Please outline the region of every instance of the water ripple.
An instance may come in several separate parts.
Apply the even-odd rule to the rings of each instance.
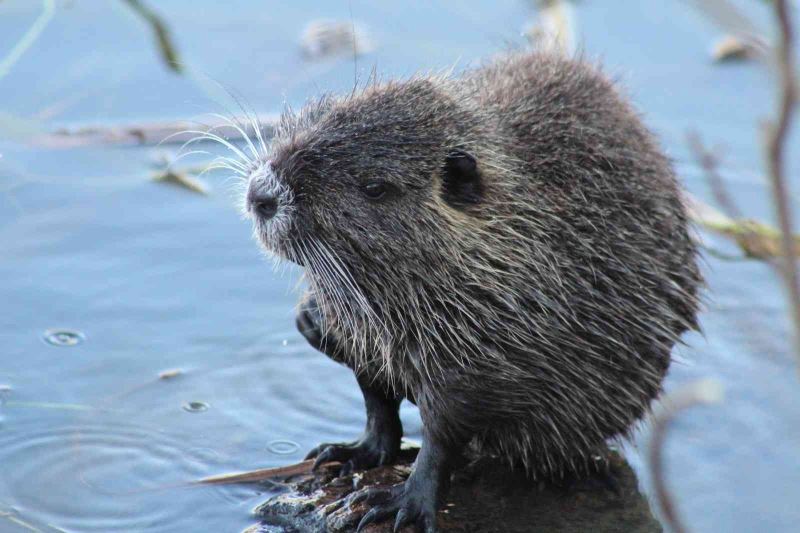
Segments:
[[[1,483],[5,485],[16,501],[25,503],[20,508],[34,511],[38,518],[64,529],[86,531],[135,531],[169,524],[172,528],[184,518],[196,514],[198,503],[208,499],[208,491],[187,488],[186,482],[208,474],[216,460],[213,450],[193,448],[182,439],[164,432],[119,422],[89,423],[44,427],[40,424],[16,425],[14,433],[0,432],[0,464],[4,465]],[[86,501],[92,501],[92,513],[86,513]],[[164,497],[169,497],[170,503],[164,506]]]

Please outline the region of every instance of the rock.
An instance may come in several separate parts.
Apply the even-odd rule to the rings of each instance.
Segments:
[[[609,453],[609,467],[617,486],[611,486],[605,478],[594,478],[560,486],[552,483],[532,480],[523,473],[509,469],[504,463],[495,458],[477,460],[455,473],[446,506],[439,514],[439,527],[441,532],[479,533],[556,532],[560,533],[581,532],[603,533],[608,532],[648,533],[661,532],[662,528],[652,515],[647,500],[639,491],[636,477],[629,465],[616,451]],[[396,465],[381,467],[338,478],[334,476],[338,465],[323,466],[316,475],[301,475],[287,480],[288,491],[273,497],[254,510],[261,523],[248,528],[244,533],[339,533],[352,532],[367,509],[366,504],[348,505],[348,496],[365,487],[388,486],[402,482],[409,474],[417,450],[405,448]],[[365,531],[371,533],[390,533],[391,522],[370,525]]]

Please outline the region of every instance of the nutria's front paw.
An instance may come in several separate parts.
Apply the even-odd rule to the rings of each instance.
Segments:
[[[361,532],[369,524],[386,520],[395,515],[393,531],[397,532],[406,526],[415,524],[419,530],[425,533],[436,533],[436,503],[437,499],[433,485],[422,483],[415,483],[410,479],[405,482],[389,488],[368,488],[354,494],[349,498],[348,505],[353,505],[364,502],[372,506],[361,519],[357,528],[357,533]]]
[[[343,463],[338,476],[348,475],[355,470],[364,470],[393,463],[397,456],[400,447],[399,439],[389,438],[376,435],[368,434],[357,441],[350,443],[325,443],[318,446],[309,452],[305,459],[315,458],[313,469],[316,470],[321,464],[332,461]]]

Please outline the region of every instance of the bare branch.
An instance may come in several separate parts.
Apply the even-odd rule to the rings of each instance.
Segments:
[[[143,3],[142,0],[122,0],[150,26],[156,39],[160,54],[166,66],[175,73],[181,74],[184,70],[176,48],[174,44],[168,27],[157,14]]]
[[[714,380],[702,380],[690,384],[664,397],[661,406],[653,415],[651,436],[648,459],[653,480],[655,497],[667,526],[674,533],[686,533],[687,530],[680,518],[665,481],[663,454],[665,437],[669,425],[676,416],[682,411],[693,406],[719,402],[722,398],[722,386]]]
[[[715,200],[726,215],[734,219],[739,219],[743,218],[741,212],[733,199],[729,193],[718,170],[720,158],[716,153],[705,146],[700,135],[695,131],[691,131],[687,133],[687,141],[692,152],[697,162],[703,170],[710,187]]]
[[[785,155],[787,140],[794,116],[796,92],[796,75],[794,69],[794,30],[787,0],[774,0],[775,11],[779,28],[779,41],[776,47],[776,59],[778,66],[780,83],[778,107],[775,122],[767,125],[766,155],[769,178],[772,186],[773,200],[781,232],[782,256],[782,278],[786,286],[794,328],[794,349],[796,356],[800,359],[800,286],[798,282],[798,268],[794,256],[793,227],[789,188],[785,173]]]

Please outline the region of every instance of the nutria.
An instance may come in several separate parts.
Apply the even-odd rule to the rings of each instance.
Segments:
[[[374,504],[359,526],[396,515],[396,527],[412,523],[432,532],[453,466],[466,448],[504,457],[535,475],[551,476],[583,471],[606,440],[626,434],[647,412],[669,366],[671,349],[685,330],[696,327],[700,277],[679,188],[670,163],[638,116],[605,75],[587,61],[545,53],[515,53],[453,79],[447,76],[418,76],[402,81],[374,81],[346,96],[324,96],[297,113],[285,112],[272,140],[248,145],[252,155],[230,164],[249,180],[246,202],[258,238],[267,250],[305,267],[309,288],[297,318],[298,327],[312,345],[354,370],[366,402],[367,424],[363,437],[350,444],[323,444],[308,454],[319,463],[340,460],[344,473],[394,461],[403,434],[397,408],[404,397],[420,407],[423,441],[413,472],[404,484],[387,491],[367,490],[355,499]]]

